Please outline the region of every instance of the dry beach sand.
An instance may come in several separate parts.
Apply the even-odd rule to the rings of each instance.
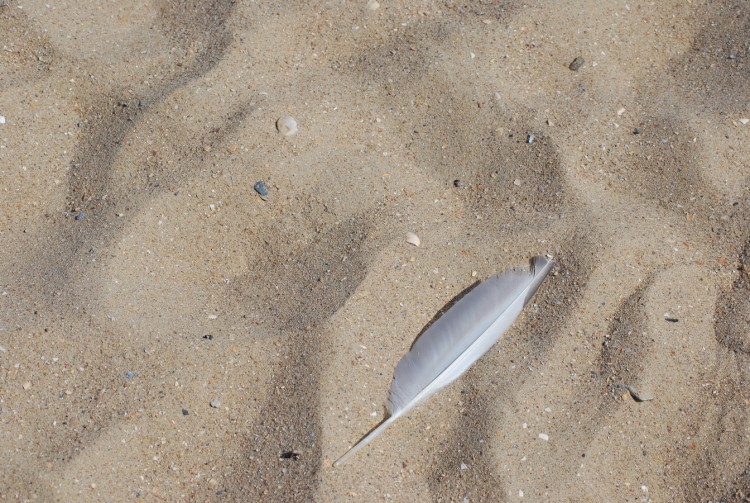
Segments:
[[[0,13],[0,501],[747,501],[750,489],[750,161],[750,17],[747,0],[593,1],[456,1],[373,2],[5,0]],[[472,283],[539,254],[553,254],[557,266],[514,326],[464,377],[398,422],[341,468],[331,463],[381,419],[394,366],[433,316]],[[276,120],[294,116],[300,132],[288,137],[277,132]],[[637,403],[621,385],[631,386],[654,400]],[[264,201],[252,187],[262,179],[270,192]],[[407,231],[420,236],[419,248],[406,242]]]

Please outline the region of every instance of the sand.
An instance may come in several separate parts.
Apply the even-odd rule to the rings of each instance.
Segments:
[[[744,1],[421,1],[417,2],[113,1],[54,2],[9,0],[0,9],[0,306],[0,499],[7,501],[748,501],[750,481],[750,123],[750,10]],[[474,282],[540,254],[553,255],[557,266],[511,330],[464,377],[397,423],[340,469],[331,464],[382,418],[394,366],[434,315]],[[298,121],[297,135],[280,135],[275,122],[286,115]],[[260,180],[270,191],[264,201],[252,187]],[[636,402],[623,384],[654,400]],[[420,237],[419,248],[406,241],[409,231]],[[576,57],[585,61],[575,72],[568,67]]]

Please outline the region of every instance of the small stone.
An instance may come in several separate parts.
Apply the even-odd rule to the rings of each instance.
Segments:
[[[77,221],[81,221],[85,219],[86,218],[86,214],[82,212],[80,212],[75,216],[75,220]]]
[[[0,125],[4,125],[6,123],[6,119],[5,116],[0,116]]]
[[[367,5],[366,3],[366,8],[371,11],[375,11],[375,10],[379,9],[380,5],[378,1],[376,0],[368,0]]]
[[[209,320],[214,320],[218,318],[218,315],[216,314],[209,314],[208,317]]]
[[[31,382],[29,381],[27,381],[22,384],[22,388],[25,390],[29,390],[31,387]]]
[[[517,186],[521,186],[522,183],[520,179],[515,179],[514,181],[514,185]]]
[[[519,498],[523,498],[524,496],[524,492],[521,490],[519,490],[518,495]]]
[[[410,232],[407,232],[406,237],[406,241],[411,244],[418,247],[420,246],[421,242],[420,238],[414,233]]]
[[[203,339],[208,340],[213,340],[213,335],[209,334],[207,334],[203,336]]]
[[[746,118],[742,118],[738,120],[741,124],[746,125],[749,123],[750,123],[750,119]],[[0,123],[2,123],[1,121]]]
[[[263,181],[259,181],[254,184],[253,188],[260,196],[263,200],[267,200],[267,199],[269,192]]]
[[[472,271],[471,276],[472,277],[476,277],[478,273],[477,271]]]
[[[221,401],[217,398],[213,398],[215,399],[211,400],[209,405],[213,408],[220,408],[221,406]]]
[[[183,416],[187,416],[189,415],[189,411],[188,410],[183,408],[181,411]]]
[[[297,122],[293,117],[289,116],[285,116],[278,119],[276,123],[277,130],[284,136],[289,137],[295,135],[298,131],[298,126]]]
[[[585,62],[584,58],[579,56],[574,59],[569,65],[569,69],[576,72],[582,67]]]
[[[468,467],[465,463],[461,463],[460,468],[462,471],[467,469]]]
[[[617,114],[618,116],[622,116],[625,112],[627,110],[623,107],[622,107],[618,109]]]
[[[538,438],[545,441],[549,441],[549,435],[545,433],[539,433]]]
[[[465,182],[459,179],[455,179],[453,183],[454,187],[461,189],[468,189],[469,187],[469,185]]]
[[[127,380],[131,380],[132,379],[136,376],[136,372],[132,371],[126,371],[124,375]]]
[[[529,144],[533,143],[535,140],[535,136],[532,134],[528,134],[526,139],[526,143]]]

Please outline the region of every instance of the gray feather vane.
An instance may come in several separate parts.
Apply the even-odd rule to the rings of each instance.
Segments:
[[[530,268],[511,268],[500,274],[492,276],[471,290],[428,328],[414,343],[411,349],[400,361],[396,367],[388,399],[388,415],[377,427],[372,430],[339,459],[334,465],[339,466],[368,443],[399,417],[405,414],[421,402],[459,377],[495,344],[518,316],[537,290],[551,269],[553,262],[545,257],[537,256],[532,259]]]

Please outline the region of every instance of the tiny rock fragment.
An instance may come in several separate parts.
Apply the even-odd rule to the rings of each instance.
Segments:
[[[668,313],[665,313],[664,316],[665,321],[676,323],[679,321],[678,318],[677,318],[673,316]]]
[[[421,242],[420,238],[414,233],[410,232],[407,232],[406,237],[406,241],[411,244],[418,247],[420,246]]]
[[[545,433],[539,433],[538,438],[539,438],[544,441],[549,441],[549,435]]]
[[[1,116],[0,114],[0,125],[4,125],[6,123],[6,119],[5,116]]]
[[[22,388],[25,390],[29,390],[31,387],[31,382],[29,381],[27,381],[22,384]]]
[[[520,179],[515,179],[514,181],[514,185],[517,186],[521,186],[522,182]]]
[[[638,393],[638,391],[633,387],[629,385],[625,384],[618,385],[627,390],[633,399],[637,402],[643,402],[653,400],[653,396],[646,394],[642,393]]]
[[[77,221],[81,221],[85,219],[86,218],[86,214],[82,212],[80,212],[75,216],[75,220]]]
[[[573,71],[577,71],[582,67],[585,62],[584,58],[579,56],[574,59],[569,65],[569,69]]]
[[[528,134],[526,138],[526,143],[529,144],[533,143],[535,140],[535,136],[532,134]]]
[[[189,411],[188,410],[183,408],[181,411],[182,415],[185,416],[189,415]]]
[[[478,273],[477,271],[472,271],[471,276],[472,277],[476,277]]]
[[[284,136],[289,137],[295,135],[298,131],[298,126],[297,122],[293,117],[289,116],[285,116],[278,119],[276,123],[277,130]]]
[[[214,320],[218,318],[218,315],[214,314],[209,314],[207,319]]]
[[[209,405],[213,408],[220,408],[221,406],[221,402],[218,398],[214,398],[214,399],[210,401]]]
[[[378,1],[376,0],[368,0],[367,5],[366,3],[366,8],[371,11],[375,11],[375,10],[379,9],[380,5]]]
[[[460,467],[460,471],[461,469],[462,471],[468,469],[468,467],[465,463],[461,463]]]
[[[260,196],[263,200],[267,200],[268,194],[269,194],[268,190],[263,181],[259,181],[254,184],[253,188]]]
[[[461,189],[468,189],[469,187],[469,185],[465,182],[459,179],[455,179],[453,183],[454,187]]]
[[[625,112],[627,110],[623,107],[622,106],[619,110],[618,108],[617,114],[618,116],[622,116]]]
[[[741,124],[746,125],[749,123],[750,123],[750,119],[746,118],[742,118],[738,120]],[[1,121],[0,121],[0,123],[5,123]],[[1,117],[0,117],[1,120],[3,118]]]
[[[209,334],[207,334],[203,336],[203,339],[208,340],[213,340],[213,335]]]
[[[286,451],[282,453],[281,453],[279,457],[279,459],[290,459],[294,461],[296,461],[300,459],[301,454],[297,452],[291,451]]]

